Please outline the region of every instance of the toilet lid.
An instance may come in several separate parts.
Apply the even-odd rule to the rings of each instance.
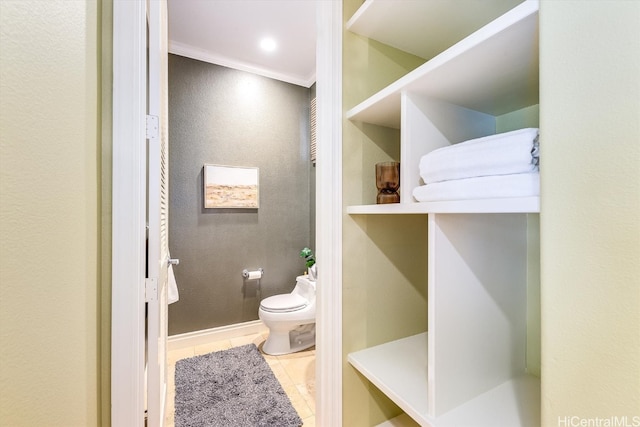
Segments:
[[[299,310],[308,305],[308,301],[299,295],[295,294],[282,294],[269,297],[265,299],[261,302],[261,308],[266,311],[273,312],[289,312]]]

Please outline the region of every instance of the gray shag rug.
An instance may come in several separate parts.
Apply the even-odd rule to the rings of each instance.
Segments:
[[[301,420],[271,369],[258,349],[254,344],[247,345],[178,361],[175,372],[175,427],[250,427],[259,426],[298,427],[302,425]]]

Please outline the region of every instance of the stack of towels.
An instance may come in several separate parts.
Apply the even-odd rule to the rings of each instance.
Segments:
[[[422,157],[419,165],[420,175],[425,184],[414,189],[413,194],[415,199],[422,202],[435,201],[517,197],[539,196],[539,141],[537,128],[527,128],[514,131],[471,140],[438,149]]]

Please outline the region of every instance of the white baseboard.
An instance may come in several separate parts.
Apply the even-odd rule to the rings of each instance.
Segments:
[[[259,320],[247,322],[192,332],[182,334],[174,335],[168,337],[168,351],[205,344],[215,341],[229,339],[254,334],[268,332],[268,328]]]

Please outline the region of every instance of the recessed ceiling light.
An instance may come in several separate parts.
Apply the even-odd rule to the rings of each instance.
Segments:
[[[260,46],[263,50],[267,52],[271,52],[275,51],[277,47],[277,43],[276,42],[273,38],[267,37],[263,38],[260,42]]]

